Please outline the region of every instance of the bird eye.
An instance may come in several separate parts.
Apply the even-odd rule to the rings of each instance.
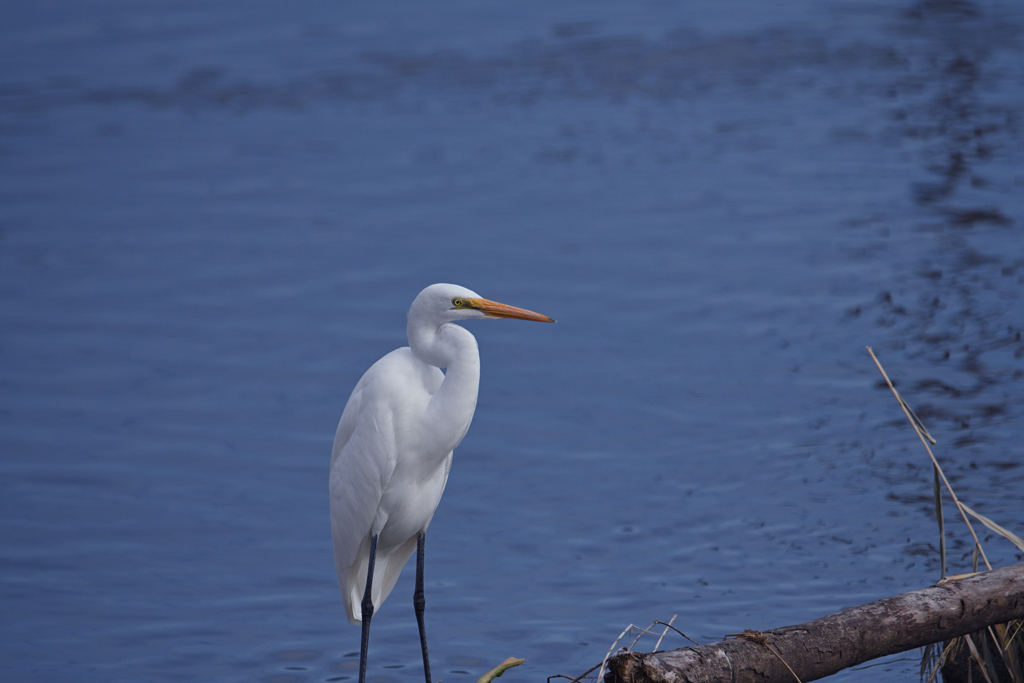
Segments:
[[[452,301],[453,307],[458,308],[462,307],[463,305],[463,300],[459,298],[453,298]]]

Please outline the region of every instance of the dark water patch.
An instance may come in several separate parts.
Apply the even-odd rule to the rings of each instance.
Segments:
[[[313,105],[332,102],[413,101],[423,97],[463,96],[491,98],[502,103],[524,105],[551,99],[601,99],[621,102],[628,98],[666,102],[682,98],[706,96],[722,88],[758,88],[782,72],[790,72],[811,87],[823,86],[810,71],[878,70],[883,73],[906,66],[908,60],[894,45],[859,42],[839,46],[814,31],[791,28],[774,28],[762,32],[709,37],[689,29],[666,31],[662,40],[626,35],[594,35],[584,32],[568,42],[559,34],[556,39],[521,42],[489,55],[470,54],[453,49],[430,52],[386,51],[365,52],[344,68],[324,67],[315,75],[286,81],[258,80],[231,73],[228,66],[213,64],[192,67],[164,88],[148,84],[89,87],[73,77],[39,83],[0,83],[0,112],[59,109],[76,105],[107,106],[122,104],[183,108],[190,111],[209,109],[240,113],[266,107],[298,111]]]

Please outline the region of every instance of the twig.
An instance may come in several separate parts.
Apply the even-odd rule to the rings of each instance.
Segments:
[[[658,647],[670,629],[696,645],[700,644],[672,625],[678,615],[673,615],[670,622],[654,621],[649,628],[643,628],[630,624],[622,631],[612,644],[602,661],[599,665],[595,665],[572,680],[562,674],[549,677],[549,683],[552,678],[564,678],[569,679],[571,683],[577,683],[600,666],[596,681],[600,682],[603,678],[608,660],[611,656],[617,644],[631,631],[635,629],[638,633],[629,645],[619,649],[629,653],[644,634],[655,635],[651,629],[656,625],[662,625],[666,627],[659,637],[652,653],[658,651]]]
[[[615,640],[610,647],[603,660],[602,661],[598,675],[596,680],[600,683],[603,678],[607,662],[617,644],[626,634],[630,629],[634,627],[631,623]]]
[[[598,663],[600,664],[596,664],[575,678],[570,679],[570,683],[577,683],[586,677],[589,673],[598,668],[602,664]],[[559,675],[548,676],[548,683],[554,678],[564,678],[569,679],[569,676],[559,674]]]
[[[639,632],[636,637],[626,648],[626,652],[631,652],[633,648],[643,635],[647,634],[651,634],[650,627],[647,629],[642,629],[638,627],[633,626],[633,628],[636,628]],[[653,627],[654,624],[650,625]]]
[[[674,622],[677,617],[675,613],[667,624],[664,624],[666,627],[653,648],[652,653],[656,653],[662,641],[667,634],[670,628],[672,628],[671,624]],[[664,623],[657,621],[653,624],[657,624]]]
[[[868,351],[890,389],[898,401],[905,414],[915,430],[954,502],[979,549],[986,566],[990,571],[992,567],[964,510],[964,506],[959,500],[934,455],[924,434],[911,416],[912,412],[900,396],[881,364],[870,347],[866,347]]]
[[[668,628],[674,631],[684,638],[688,640],[696,646],[699,646],[700,644],[678,629],[672,626],[671,627],[671,623],[666,624],[665,622],[659,621],[655,621],[652,626],[656,624],[664,625]],[[674,622],[675,614],[672,619]]]

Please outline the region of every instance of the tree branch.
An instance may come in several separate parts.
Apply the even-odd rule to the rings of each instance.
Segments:
[[[1024,618],[1024,562],[854,607],[803,624],[762,632],[747,631],[735,640],[652,654],[628,653],[611,658],[605,682],[610,683],[761,683],[769,681],[804,682],[821,678],[866,661],[978,631],[990,625]]]

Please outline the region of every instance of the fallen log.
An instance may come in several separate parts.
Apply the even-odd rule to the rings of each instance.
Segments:
[[[630,652],[610,658],[605,683],[761,683],[769,681],[812,681],[873,659],[943,641],[978,631],[990,625],[1024,618],[1024,562],[854,607],[805,623],[764,632],[746,631],[733,640],[652,654]]]

